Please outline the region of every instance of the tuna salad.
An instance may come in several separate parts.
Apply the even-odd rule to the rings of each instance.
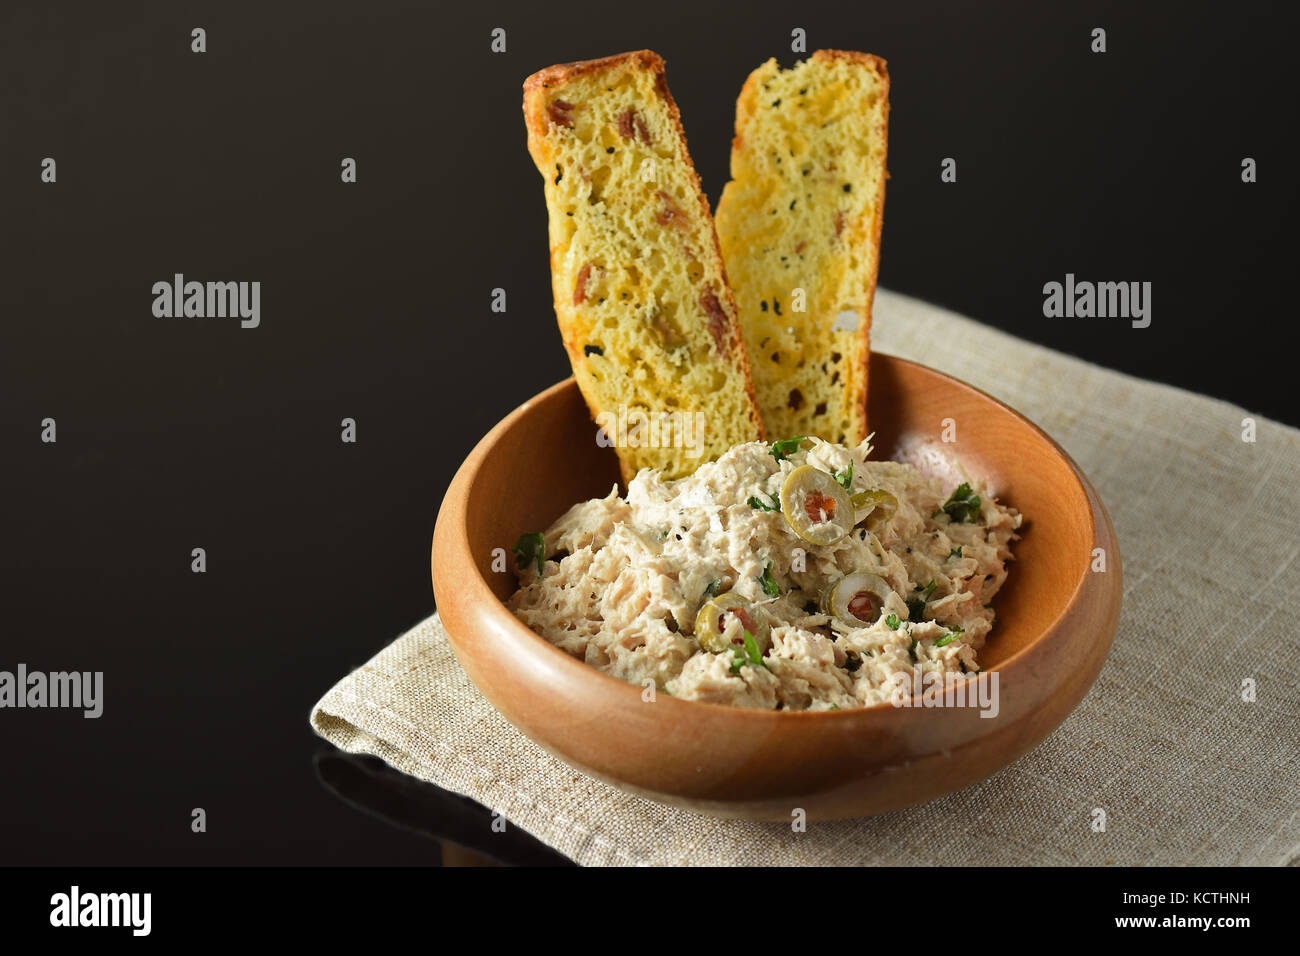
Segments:
[[[666,480],[653,470],[643,470],[630,482],[625,499],[614,486],[608,496],[575,505],[544,532],[525,534],[515,546],[520,586],[507,603],[516,616],[545,639],[607,674],[687,700],[761,709],[818,710],[867,706],[889,701],[904,676],[977,672],[980,651],[996,619],[990,601],[1003,584],[1021,515],[968,483],[948,489],[904,463],[868,460],[870,441],[851,449],[817,439],[794,438],[780,442],[741,444],[684,479]]]

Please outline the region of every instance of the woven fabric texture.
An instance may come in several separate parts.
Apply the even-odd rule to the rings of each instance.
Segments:
[[[1111,514],[1124,556],[1124,609],[1110,657],[1084,702],[1038,748],[979,784],[922,806],[862,820],[809,824],[805,833],[783,824],[717,820],[628,795],[573,770],[526,739],[492,708],[458,666],[435,613],[327,692],[310,714],[313,729],[344,751],[372,753],[404,772],[472,797],[581,864],[1009,865],[1024,864],[1146,865],[1285,865],[1300,862],[1300,666],[1289,612],[1300,603],[1300,511],[1293,502],[1300,485],[1300,432],[1227,403],[1107,370],[1023,341],[927,304],[882,290],[876,300],[872,347],[941,369],[994,395],[1032,419],[1059,442],[1090,477]],[[1246,418],[1254,418],[1255,441],[1242,440]],[[1245,680],[1254,681],[1255,700],[1242,699]],[[1105,830],[1093,827],[1097,808],[1106,811]]]

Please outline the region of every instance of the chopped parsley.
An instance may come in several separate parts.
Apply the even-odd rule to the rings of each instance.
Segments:
[[[937,587],[937,582],[932,579],[923,590],[919,585],[915,590],[920,592],[920,596],[910,599],[906,602],[909,612],[909,620],[919,622],[924,620],[925,607]]]
[[[769,453],[778,461],[784,460],[789,455],[794,453],[807,440],[806,436],[796,436],[791,438],[780,440],[773,442]]]
[[[964,631],[963,627],[954,625],[949,632],[935,642],[935,647],[941,647],[945,646],[958,638]]]
[[[963,481],[953,492],[941,507],[941,511],[948,514],[953,521],[960,522],[973,522],[979,519],[981,511],[981,502],[979,497],[973,493],[971,486]]]
[[[759,583],[764,593],[770,597],[778,597],[780,593],[779,587],[771,574],[772,561],[767,561],[763,574],[758,579]]]
[[[964,556],[963,553],[963,546],[958,546],[950,551],[948,556],[949,558],[956,557],[960,558]]]
[[[747,664],[766,667],[758,648],[754,635],[745,630],[744,635],[744,649],[737,647],[733,648],[734,658],[729,671],[734,675],[739,673],[741,667]]]
[[[515,555],[518,567],[522,569],[530,563],[535,562],[538,575],[542,574],[544,569],[545,555],[545,540],[542,532],[523,533],[512,548]]]
[[[914,638],[909,648],[909,654],[912,661],[916,662],[918,659],[916,652],[918,645],[918,640]]]
[[[839,473],[834,473],[833,476],[838,483],[846,490],[850,490],[854,472],[854,464],[851,460],[847,471]]]
[[[888,628],[892,630],[896,630],[900,627],[901,623],[898,617],[891,613],[885,618],[885,623]]]
[[[705,598],[716,597],[720,592],[720,580],[714,579],[709,583],[704,592],[703,597]]]
[[[770,504],[763,501],[759,496],[751,496],[748,501],[749,505],[755,509],[766,512],[774,512],[780,510],[779,498],[775,495],[767,495],[771,500]]]

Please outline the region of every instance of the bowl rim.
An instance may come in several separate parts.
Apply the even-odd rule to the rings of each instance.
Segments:
[[[457,566],[469,566],[473,573],[467,576],[472,600],[506,623],[509,633],[548,654],[554,665],[568,670],[577,680],[600,679],[611,692],[639,702],[644,688],[601,671],[576,658],[538,634],[512,613],[486,582],[470,552],[463,514],[450,541]],[[445,494],[436,524],[431,559],[437,608],[437,557],[445,509],[450,501],[465,501],[494,442],[534,405],[576,385],[573,375],[552,385],[515,407],[479,440],[455,474]],[[874,351],[870,354],[932,373],[997,405],[1048,443],[1069,467],[1077,487],[1089,505],[1087,512],[1087,535],[1096,541],[1099,517],[1108,529],[1112,527],[1102,501],[1082,470],[1066,450],[1031,419],[989,393],[940,370],[894,354]],[[915,706],[918,693],[909,698],[913,706],[886,701],[870,705],[837,709],[788,711],[738,707],[704,701],[685,700],[666,693],[659,695],[661,705],[687,705],[697,714],[700,707],[727,718],[786,722],[848,720],[870,714],[924,709]],[[1088,585],[1090,573],[1086,568],[1076,581],[1067,601],[1042,632],[1000,664],[996,671],[981,671],[965,676],[972,680],[985,673],[998,673],[1000,683],[1004,672],[1036,651],[1042,643],[1060,631],[1063,621],[1074,612]],[[1116,571],[1121,567],[1117,541],[1111,529]]]

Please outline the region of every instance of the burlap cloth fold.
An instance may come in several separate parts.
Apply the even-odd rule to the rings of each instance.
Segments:
[[[1249,412],[1227,403],[1112,372],[1031,344],[927,304],[881,290],[876,300],[873,347],[936,367],[984,389],[1027,415],[1062,444],[1091,478],[1111,513],[1125,557],[1124,610],[1112,653],[1086,700],[1040,747],[986,781],[926,805],[870,819],[812,824],[801,834],[785,824],[721,821],[626,795],[573,770],[526,740],[490,706],[458,666],[435,614],[330,689],[313,710],[310,723],[320,735],[346,751],[372,753],[400,770],[472,797],[582,864],[1295,864],[1300,856],[1300,530],[1300,431],[1256,416],[1254,442],[1242,440]]]

